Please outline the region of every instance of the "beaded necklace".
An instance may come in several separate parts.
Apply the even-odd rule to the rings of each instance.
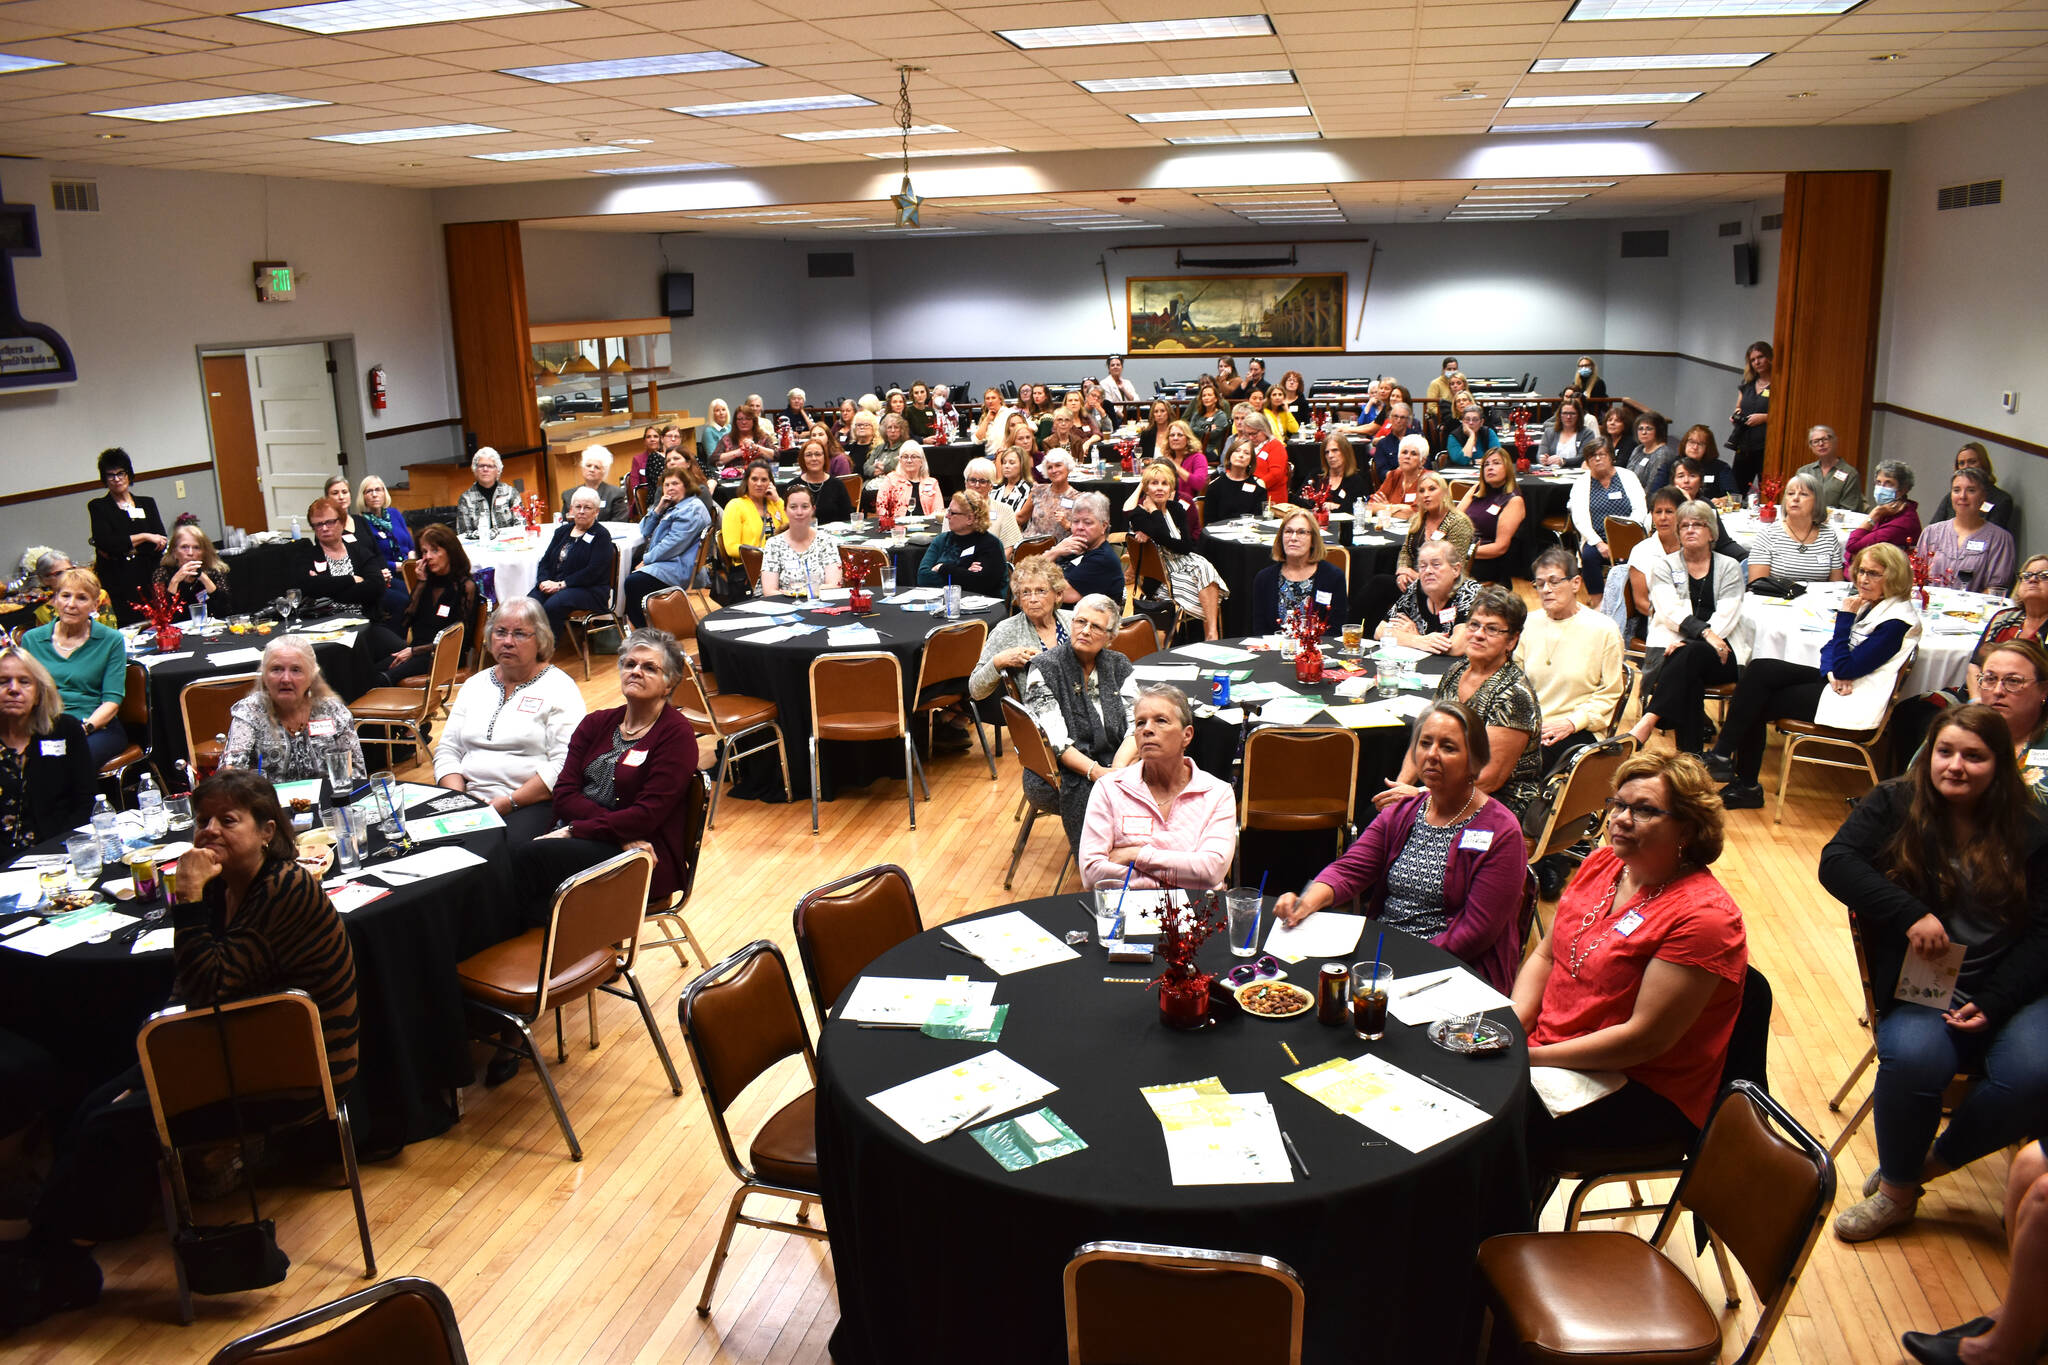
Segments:
[[[1573,940],[1567,959],[1567,969],[1575,979],[1579,977],[1579,968],[1612,929],[1611,923],[1604,926],[1591,942],[1581,947],[1581,941],[1591,925],[1612,913],[1621,881],[1626,872],[1626,867],[1618,870],[1602,905],[1596,910],[1587,911]],[[1638,906],[1635,913],[1639,915],[1658,899],[1670,885],[1669,881],[1658,885]]]

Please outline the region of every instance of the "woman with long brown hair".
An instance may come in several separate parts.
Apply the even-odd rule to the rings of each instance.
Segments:
[[[1943,713],[1906,775],[1882,785],[1859,802],[1821,856],[1821,884],[1849,908],[1861,938],[1878,1016],[1872,1023],[1879,1059],[1873,1099],[1879,1165],[1864,1185],[1864,1199],[1837,1217],[1835,1232],[1843,1241],[1867,1241],[1911,1221],[1925,1183],[2038,1131],[2048,1100],[2048,824],[2027,796],[2007,720],[1991,707],[1971,703]],[[1985,1076],[1957,1105],[1939,1137],[1946,1089],[1960,1070]],[[1897,999],[1900,979],[1928,984]]]

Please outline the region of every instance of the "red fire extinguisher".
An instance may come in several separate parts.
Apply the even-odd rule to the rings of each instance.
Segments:
[[[385,368],[381,364],[372,367],[368,373],[368,391],[371,410],[380,413],[388,407],[389,397]]]

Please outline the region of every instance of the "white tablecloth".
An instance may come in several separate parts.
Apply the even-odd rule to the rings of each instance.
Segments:
[[[499,601],[529,594],[537,580],[538,565],[552,539],[557,523],[546,523],[533,535],[504,536],[492,543],[464,539],[463,544],[474,568],[492,568],[496,570],[496,585]],[[618,575],[614,584],[614,605],[623,608],[625,576],[631,571],[633,551],[643,542],[637,523],[602,523],[619,551]]]
[[[1763,524],[1755,512],[1740,510],[1722,515],[1723,522],[1730,535],[1747,550],[1753,540],[1760,532]],[[1866,525],[1870,520],[1867,515],[1834,508],[1830,513],[1829,520],[1838,537],[1846,543],[1849,533]]]
[[[2002,598],[1933,587],[1922,620],[1923,629],[1905,695],[1913,696],[1965,684],[1972,652],[1987,620],[2010,602]],[[1811,585],[1800,597],[1785,602],[1753,593],[1744,598],[1743,618],[1752,631],[1752,658],[1777,658],[1818,668],[1821,649],[1833,633],[1835,613],[1849,590],[1845,583]]]

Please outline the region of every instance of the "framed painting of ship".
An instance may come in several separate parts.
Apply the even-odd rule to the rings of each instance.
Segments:
[[[1338,272],[1188,277],[1135,277],[1127,279],[1127,352],[1131,354],[1341,351],[1344,347],[1347,274]]]

